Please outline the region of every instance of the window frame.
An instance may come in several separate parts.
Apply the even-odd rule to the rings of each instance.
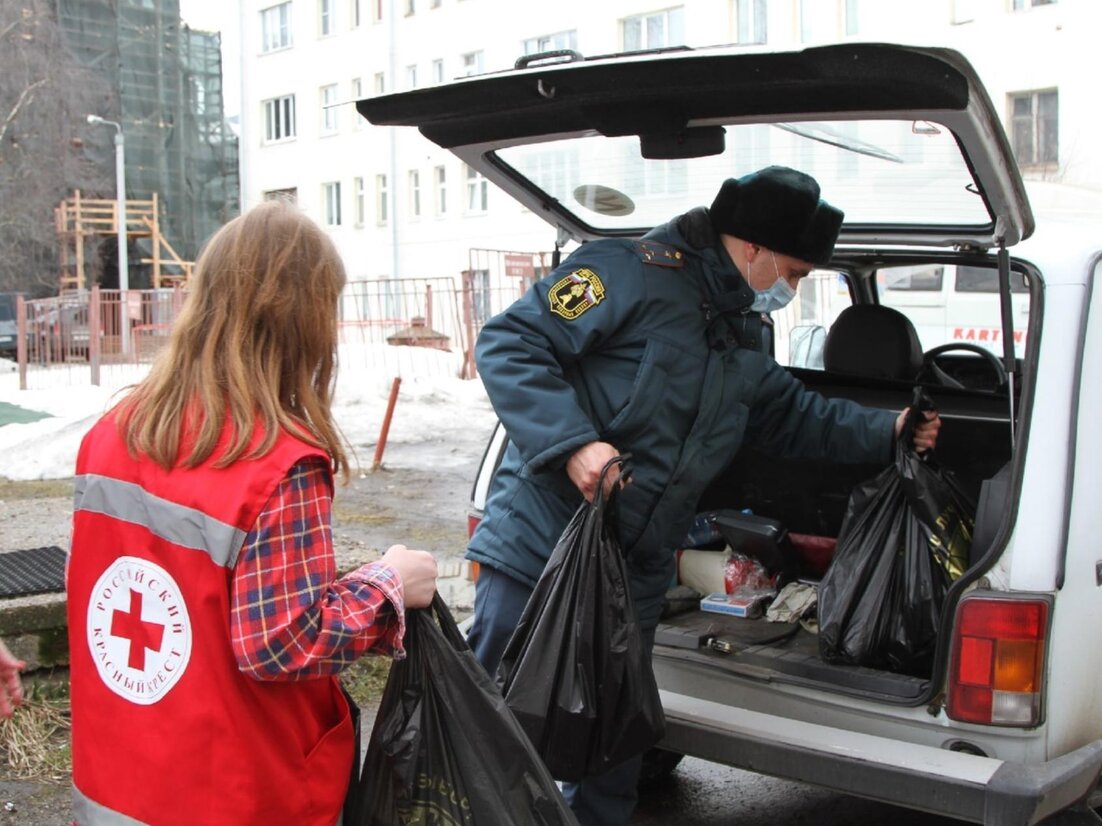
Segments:
[[[353,215],[353,225],[358,228],[363,227],[366,220],[365,181],[363,176],[358,176],[353,178],[353,198],[354,202]]]
[[[293,44],[293,33],[292,20],[293,8],[291,0],[286,1],[260,10],[261,24],[261,54],[266,54],[291,48]],[[269,22],[273,13],[280,13],[274,32],[270,27]]]
[[[482,74],[484,71],[484,50],[478,50],[461,54],[462,77],[470,77]]]
[[[446,165],[438,165],[434,167],[433,179],[434,213],[438,218],[447,215],[447,193],[448,189],[447,176],[447,169]]]
[[[466,195],[465,208],[465,214],[472,215],[485,214],[488,210],[488,181],[480,171],[468,165],[464,165],[465,169],[464,179]]]
[[[320,125],[320,136],[326,136],[333,135],[339,133],[338,84],[332,83],[319,87],[319,95],[321,120]]]
[[[1046,88],[1007,93],[1007,131],[1013,153],[1020,170],[1053,170],[1059,167],[1059,88]],[[1027,119],[1029,134],[1029,158],[1022,158],[1019,129]],[[1015,113],[1016,103],[1021,100],[1028,100],[1030,105],[1028,119]],[[1054,106],[1051,116],[1042,115],[1042,98],[1052,98]],[[1045,124],[1051,119],[1051,136],[1045,128]],[[1046,156],[1051,149],[1051,158]]]
[[[422,214],[421,203],[421,194],[420,173],[420,169],[413,169],[408,171],[407,178],[409,217],[413,220],[419,220]]]
[[[767,0],[735,0],[735,42],[740,45],[760,45],[768,42],[768,19]]]
[[[292,93],[267,99],[262,102],[265,115],[265,145],[282,143],[294,140],[297,136],[297,120],[295,95]],[[280,133],[279,125],[284,126],[284,132]]]
[[[622,51],[650,50],[667,47],[688,45],[685,39],[685,8],[679,5],[641,14],[632,15],[619,19],[619,32]],[[662,43],[652,43],[650,21],[662,18]],[[628,23],[638,24],[639,33],[639,43],[634,45],[628,44]],[[677,43],[674,38],[680,38]]]
[[[376,226],[386,226],[389,222],[389,190],[387,176],[385,173],[379,173],[375,175],[375,200],[376,222]]]
[[[341,181],[322,182],[323,197],[324,223],[326,227],[337,228],[343,226],[342,215],[342,204]]]
[[[522,40],[522,55],[531,55],[549,51],[568,50],[578,51],[577,29],[567,29]]]
[[[329,37],[334,36],[337,32],[335,13],[335,0],[318,0],[318,34],[319,38]]]

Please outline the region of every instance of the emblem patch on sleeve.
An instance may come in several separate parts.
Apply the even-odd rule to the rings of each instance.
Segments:
[[[551,288],[548,295],[551,311],[568,320],[574,320],[587,310],[601,302],[605,296],[605,289],[599,277],[589,269],[581,268],[564,277]]]

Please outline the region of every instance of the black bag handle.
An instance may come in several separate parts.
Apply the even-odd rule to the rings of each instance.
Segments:
[[[465,650],[469,647],[449,609],[438,591],[434,595],[429,607],[417,609],[410,609],[407,613],[407,641],[410,636],[410,632],[415,624],[427,623],[437,625],[445,640],[454,648],[459,651]]]
[[[608,473],[614,465],[619,465],[621,478],[624,482],[629,479],[633,470],[631,462],[632,454],[628,452],[617,455],[608,461],[603,467],[600,473],[593,501],[593,506],[603,508],[609,506],[613,501],[618,488],[614,488],[607,497],[604,495],[605,481]]]
[[[925,420],[925,411],[937,411],[937,406],[932,399],[921,386],[914,386],[911,403],[898,438],[899,443],[905,448],[912,452],[916,452],[913,446],[914,432],[917,426]],[[925,451],[921,456],[928,456],[932,451]]]

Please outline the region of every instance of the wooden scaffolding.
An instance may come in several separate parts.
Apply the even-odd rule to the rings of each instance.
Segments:
[[[87,274],[86,241],[91,238],[117,236],[119,225],[118,202],[112,199],[84,199],[78,189],[73,195],[63,200],[55,210],[55,220],[60,246],[60,271],[59,288],[61,293],[88,289],[91,280]],[[126,239],[150,238],[150,256],[138,259],[138,263],[152,265],[151,285],[154,289],[187,284],[192,272],[193,262],[183,260],[160,232],[158,197],[154,192],[150,200],[126,200]]]

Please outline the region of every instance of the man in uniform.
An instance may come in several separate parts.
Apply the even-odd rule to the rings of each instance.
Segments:
[[[481,376],[510,441],[466,557],[481,564],[470,643],[481,663],[493,674],[510,635],[559,535],[583,499],[592,500],[601,468],[618,453],[631,452],[633,472],[620,497],[620,528],[633,597],[648,652],[675,564],[673,551],[693,521],[697,502],[710,481],[729,464],[745,441],[781,457],[823,458],[839,462],[888,462],[904,416],[809,392],[769,356],[763,338],[763,315],[780,309],[793,299],[799,279],[830,261],[843,213],[821,199],[815,179],[791,168],[771,167],[724,183],[710,208],[697,208],[651,231],[642,240],[610,239],[586,243],[545,279],[485,326],[475,351]],[[564,786],[564,793],[583,826],[625,824],[634,806],[639,757],[599,777]],[[916,428],[915,443],[922,450],[933,446],[941,422],[935,417]]]

